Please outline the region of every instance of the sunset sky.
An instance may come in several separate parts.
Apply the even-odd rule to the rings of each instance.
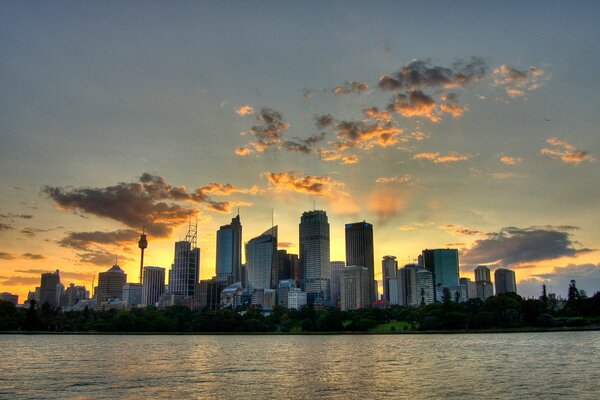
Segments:
[[[477,264],[515,268],[520,295],[538,296],[545,281],[550,291],[565,295],[570,278],[591,295],[600,289],[600,82],[597,78],[600,62],[600,3],[596,2],[383,2],[84,2],[2,2],[0,9],[0,290],[19,294],[21,304],[40,281],[40,273],[60,269],[62,282],[91,285],[93,274],[109,269],[117,257],[132,282],[137,280],[139,265],[137,239],[145,224],[149,242],[144,264],[170,267],[174,241],[186,235],[188,221],[198,219],[202,279],[215,275],[215,232],[240,210],[244,242],[270,228],[273,209],[282,247],[297,253],[300,214],[315,207],[327,211],[331,227],[332,260],[344,260],[344,223],[366,220],[374,225],[376,276],[381,280],[381,257],[394,254],[402,265],[413,261],[424,248],[459,248],[461,276],[470,277]]]

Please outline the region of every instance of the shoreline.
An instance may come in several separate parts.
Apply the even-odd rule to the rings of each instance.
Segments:
[[[352,331],[318,332],[89,332],[76,332],[28,331],[0,331],[0,335],[107,335],[172,336],[278,336],[284,336],[289,335],[293,336],[304,335],[314,336],[347,335],[451,335],[470,334],[537,333],[568,332],[589,331],[600,331],[600,326],[596,325],[595,326],[571,327],[533,328],[495,329],[477,330],[445,330],[423,331],[406,331],[374,332]]]

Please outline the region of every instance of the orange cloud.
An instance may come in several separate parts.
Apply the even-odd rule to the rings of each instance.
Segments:
[[[375,182],[380,184],[395,183],[408,183],[412,182],[412,176],[407,174],[400,176],[387,177],[383,177],[377,178]]]
[[[367,205],[369,210],[377,215],[380,223],[386,222],[398,214],[398,212],[406,207],[406,197],[397,191],[393,190],[376,190],[369,195]]]
[[[447,163],[454,162],[465,161],[469,159],[469,157],[456,152],[452,152],[446,155],[442,155],[439,153],[422,152],[424,153],[419,153],[413,156],[413,159],[419,159],[431,161],[435,163]]]
[[[219,195],[226,196],[235,193],[247,194],[256,195],[262,192],[258,186],[254,185],[249,188],[240,188],[235,186],[228,183],[224,184],[220,183],[213,183],[200,187],[197,191],[207,194]]]
[[[408,95],[402,94],[397,95],[392,105],[394,111],[405,117],[423,117],[428,119],[433,122],[439,122],[440,118],[437,110],[436,103],[431,97],[418,90],[408,92]]]
[[[250,115],[254,113],[254,108],[249,105],[244,105],[235,110],[236,113],[241,116]]]
[[[342,163],[347,165],[359,163],[359,159],[358,156],[354,155],[343,155],[341,159]]]
[[[561,159],[564,163],[571,164],[579,164],[584,161],[594,161],[593,156],[586,151],[576,149],[573,145],[563,140],[554,137],[547,140],[547,143],[554,147],[550,148],[544,148],[540,150],[540,154],[555,158]]]
[[[282,172],[278,173],[274,172],[269,172],[265,173],[269,182],[275,189],[281,191],[292,191],[306,194],[322,196],[326,197],[332,195],[335,191],[339,194],[344,192],[335,189],[340,189],[344,187],[343,183],[334,180],[328,176],[316,176],[306,175],[302,177],[297,177],[295,172],[292,171],[288,172]]]
[[[523,97],[529,92],[539,89],[543,85],[543,81],[548,79],[548,74],[541,68],[533,66],[526,70],[520,70],[503,63],[492,71],[493,86],[505,88],[504,89],[505,94],[512,98]]]
[[[252,153],[253,151],[252,149],[245,147],[240,147],[235,150],[235,154],[236,154],[240,156],[246,156]]]
[[[520,158],[508,156],[502,156],[500,159],[501,162],[506,165],[515,165],[521,162],[523,160]]]

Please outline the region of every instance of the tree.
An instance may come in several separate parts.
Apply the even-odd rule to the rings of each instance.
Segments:
[[[450,291],[448,288],[444,288],[443,290],[442,303],[445,304],[449,304],[451,301],[451,296]]]

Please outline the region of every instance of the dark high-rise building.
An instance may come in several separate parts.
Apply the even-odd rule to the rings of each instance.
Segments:
[[[190,225],[185,240],[181,241],[175,243],[175,248],[174,261],[169,274],[169,293],[173,295],[179,295],[186,300],[194,299],[194,295],[199,282],[200,272],[200,249],[196,246],[197,238],[197,225]]]
[[[495,289],[497,295],[505,293],[517,293],[516,279],[515,272],[508,269],[500,268],[495,271],[494,275],[495,283]]]
[[[377,283],[374,277],[374,260],[373,237],[373,228],[371,224],[364,221],[345,225],[345,232],[346,266],[362,266],[368,269],[369,283],[369,298],[371,302],[377,301]]]
[[[459,286],[459,271],[458,250],[454,249],[427,249],[422,252],[424,267],[433,274],[434,286]]]
[[[122,299],[122,290],[123,286],[126,282],[127,275],[124,272],[119,266],[115,264],[108,270],[99,274],[98,285],[96,291],[96,300],[99,307],[101,303],[114,299]]]
[[[241,261],[242,243],[242,226],[240,222],[239,214],[233,219],[230,224],[221,226],[217,232],[216,245],[216,271],[217,275],[220,279],[225,280],[230,284],[236,282],[242,283]]]
[[[60,282],[59,270],[58,269],[53,273],[43,273],[41,276],[40,294],[39,301],[40,306],[46,302],[53,306],[58,306],[57,297],[57,286]]]
[[[339,308],[341,303],[341,289],[343,274],[345,267],[345,261],[330,261],[330,304]]]
[[[246,259],[247,287],[252,290],[259,289],[269,289],[274,286],[276,288],[277,270],[278,265],[277,258],[277,227],[276,225],[259,236],[252,239],[245,245]]]
[[[299,226],[299,254],[300,266],[303,276],[303,281],[302,286],[307,293],[309,304],[319,297],[324,302],[328,302],[330,297],[329,290],[330,248],[330,228],[326,212],[321,210],[306,211],[302,214]]]
[[[390,280],[398,278],[397,277],[398,264],[395,256],[384,256],[382,262],[382,274],[383,296],[383,300],[389,304],[391,300],[390,293]]]
[[[291,254],[286,251],[288,250],[277,250],[278,258],[278,264],[277,277],[278,281],[293,279],[295,280],[294,275],[294,262],[293,257],[295,256],[297,260],[297,255]]]
[[[474,271],[475,277],[475,281],[476,291],[477,297],[483,300],[493,296],[493,285],[491,281],[491,276],[490,269],[485,266],[478,266]]]

